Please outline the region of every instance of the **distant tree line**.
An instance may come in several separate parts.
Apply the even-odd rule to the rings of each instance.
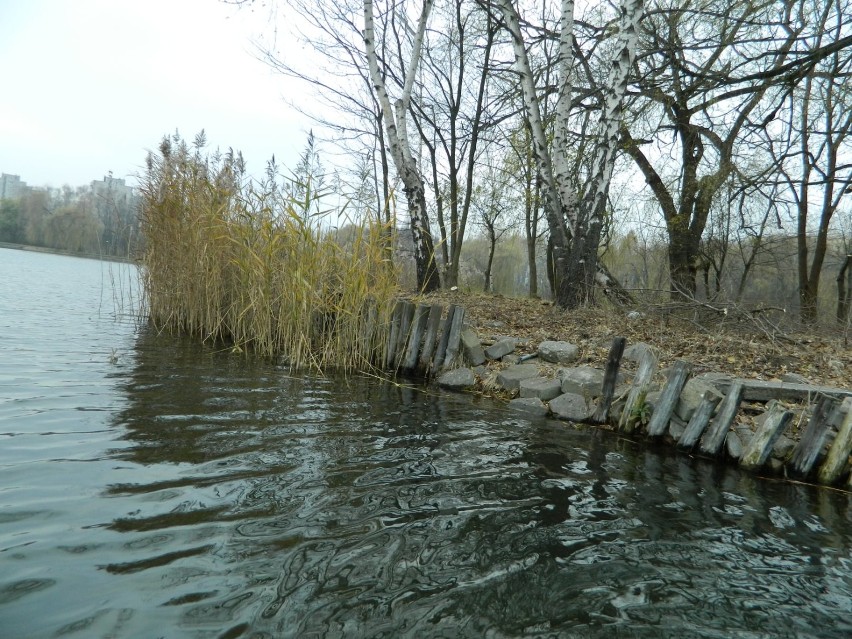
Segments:
[[[19,198],[0,200],[0,241],[23,244],[83,254],[128,257],[132,257],[141,244],[138,214],[138,198],[119,180],[108,178],[103,181],[94,181],[92,185],[73,188],[67,185],[59,189],[27,188]]]

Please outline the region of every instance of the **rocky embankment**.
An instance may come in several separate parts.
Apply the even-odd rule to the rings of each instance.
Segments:
[[[688,451],[726,459],[751,470],[788,474],[800,479],[852,487],[849,457],[852,450],[852,390],[812,384],[801,375],[786,372],[776,382],[738,378],[721,372],[706,371],[691,377],[692,365],[683,359],[657,371],[658,349],[644,342],[625,345],[622,338],[619,354],[614,342],[609,359],[598,362],[580,362],[581,347],[566,341],[545,340],[536,344],[509,336],[481,340],[470,326],[462,331],[462,366],[442,373],[436,383],[445,388],[490,394],[504,398],[510,407],[531,415],[550,416],[580,424],[592,424],[637,436],[644,435]]]

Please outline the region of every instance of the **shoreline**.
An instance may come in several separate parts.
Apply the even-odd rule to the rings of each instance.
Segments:
[[[104,261],[131,264],[137,264],[137,261],[126,257],[74,252],[66,250],[53,248],[36,246],[18,243],[0,242],[0,248],[59,255]]]

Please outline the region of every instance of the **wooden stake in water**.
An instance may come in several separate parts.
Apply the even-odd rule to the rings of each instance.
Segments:
[[[770,409],[762,425],[754,435],[743,453],[740,463],[741,467],[747,470],[757,470],[766,462],[775,443],[790,423],[793,413],[784,409],[781,405],[776,403]]]
[[[605,424],[607,421],[617,381],[621,358],[622,358],[626,343],[626,337],[615,337],[609,352],[602,388],[602,394],[597,406],[596,411],[592,417],[592,421],[599,424]]]
[[[716,417],[709,428],[701,439],[700,448],[701,452],[710,455],[717,455],[722,446],[726,436],[736,416],[742,396],[743,386],[740,381],[734,381],[723,401]]]
[[[657,357],[650,349],[645,354],[640,363],[639,368],[635,377],[619,422],[619,429],[626,433],[632,433],[639,420],[638,414],[641,410],[659,363]]]
[[[674,365],[669,375],[667,383],[663,391],[657,406],[654,410],[648,425],[648,435],[657,437],[665,433],[681,393],[691,371],[691,363],[679,359]]]
[[[818,476],[819,482],[825,484],[832,484],[839,478],[848,460],[852,447],[852,398],[847,398],[843,403],[847,408],[845,418],[830,449],[825,461],[819,471]]]

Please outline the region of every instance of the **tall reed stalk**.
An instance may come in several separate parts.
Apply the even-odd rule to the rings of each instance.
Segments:
[[[203,152],[204,139],[201,133],[191,147],[177,135],[164,139],[157,153],[150,153],[142,186],[142,221],[146,242],[143,264],[144,293],[150,319],[160,329],[190,333],[207,340],[227,340],[266,356],[284,355],[291,365],[299,368],[363,370],[382,360],[387,349],[385,331],[398,290],[398,277],[387,246],[388,229],[372,221],[348,222],[348,240],[344,242],[320,219],[309,216],[305,205],[288,199],[271,169],[260,183],[247,179],[241,155],[232,153],[208,155]]]

